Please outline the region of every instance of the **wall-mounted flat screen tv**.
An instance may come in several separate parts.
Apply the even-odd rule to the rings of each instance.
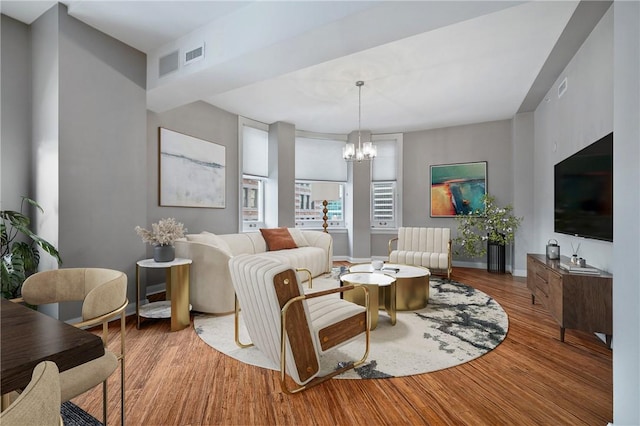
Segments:
[[[613,241],[613,133],[611,133],[555,165],[554,220],[554,232],[607,241]]]

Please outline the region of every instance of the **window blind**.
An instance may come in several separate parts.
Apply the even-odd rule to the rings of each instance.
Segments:
[[[395,140],[381,140],[373,142],[377,148],[377,155],[372,163],[372,181],[395,181],[397,178],[396,174],[397,172],[397,144]]]
[[[295,178],[301,180],[328,181],[345,182],[347,179],[347,165],[342,156],[342,149],[346,142],[334,140],[297,137],[295,148]]]
[[[243,161],[243,174],[264,177],[268,176],[268,131],[244,125],[242,128],[242,139],[243,147],[242,151]]]

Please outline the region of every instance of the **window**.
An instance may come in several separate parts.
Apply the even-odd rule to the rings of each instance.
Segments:
[[[395,196],[396,182],[392,181],[387,182],[372,182],[372,216],[374,227],[388,227],[395,224]]]
[[[372,163],[371,206],[371,228],[396,228],[399,224],[397,219],[399,208],[398,182],[401,177],[401,162],[402,134],[396,135],[374,135],[373,139],[377,147],[378,154]]]
[[[344,205],[345,183],[347,179],[347,164],[342,158],[342,149],[347,138],[341,139],[335,135],[325,135],[311,134],[304,132],[298,132],[296,137],[295,162],[295,222],[297,227],[322,227],[323,221],[323,206],[321,202],[311,199],[311,185],[316,182],[329,183],[337,183],[340,188],[340,200],[329,200],[327,207],[328,224],[332,227],[344,227]]]
[[[295,198],[295,219],[296,227],[322,227],[324,214],[323,211],[324,207],[322,202],[311,200],[311,184],[314,182],[306,181],[296,181],[295,186],[296,195]],[[344,184],[339,183],[340,189],[340,199],[327,202],[327,221],[330,226],[335,227],[344,227]]]
[[[239,126],[241,142],[241,149],[242,181],[240,198],[241,204],[241,218],[243,231],[264,227],[265,215],[265,190],[268,177],[268,126],[251,120],[241,118]]]
[[[264,192],[264,178],[256,177],[245,175],[243,176],[242,193],[242,217],[243,223],[250,223],[252,224],[264,222],[263,196]]]

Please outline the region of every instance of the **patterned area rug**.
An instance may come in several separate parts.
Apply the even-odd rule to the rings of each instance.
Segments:
[[[392,326],[386,312],[380,310],[377,329],[371,331],[371,349],[366,364],[336,377],[343,379],[362,379],[396,377],[426,373],[452,367],[477,358],[497,347],[505,339],[508,328],[508,316],[498,303],[486,294],[469,286],[455,281],[432,277],[430,284],[430,296],[428,306],[418,311],[397,312],[396,326]],[[217,350],[242,362],[278,371],[279,367],[268,359],[255,347],[243,349],[235,346],[233,315],[219,316],[197,315],[194,322],[196,333],[208,344]],[[329,370],[346,361],[360,359],[365,344],[363,338],[352,342],[322,357],[321,362],[323,369]],[[338,281],[328,275],[313,280],[314,291],[337,286]],[[250,340],[242,324],[241,341],[246,342]]]
[[[64,426],[100,426],[103,424],[94,417],[83,410],[74,404],[70,402],[64,402],[61,406],[61,415],[63,422]]]

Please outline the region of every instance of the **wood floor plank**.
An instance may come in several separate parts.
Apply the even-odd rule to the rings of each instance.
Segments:
[[[500,303],[509,316],[509,330],[505,341],[488,354],[462,365],[433,373],[401,378],[366,380],[331,380],[293,397],[282,393],[277,372],[243,364],[209,347],[194,333],[193,326],[172,334],[168,320],[146,320],[138,331],[133,317],[127,318],[126,399],[126,418],[129,425],[372,425],[399,424],[462,425],[573,425],[577,424],[602,425],[612,420],[612,352],[594,334],[567,330],[565,343],[560,342],[558,326],[541,304],[533,304],[524,279],[475,269],[455,268],[453,278],[487,293]],[[77,397],[74,402],[101,420],[101,387]],[[119,373],[109,379],[109,424],[119,424]],[[114,323],[109,333],[115,338],[118,327]]]

